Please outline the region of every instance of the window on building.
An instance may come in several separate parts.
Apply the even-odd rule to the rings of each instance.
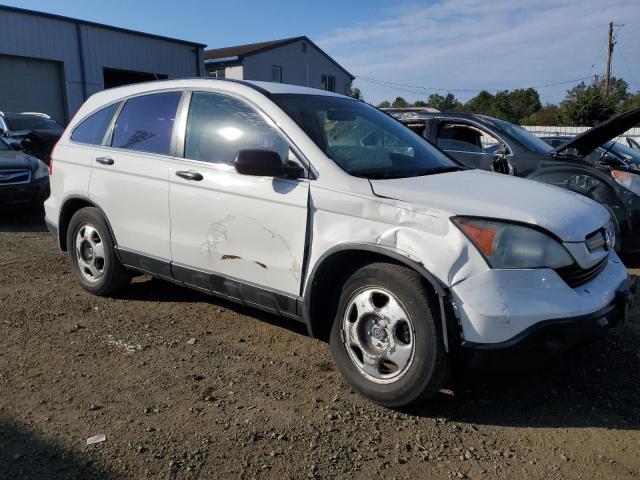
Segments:
[[[272,66],[272,82],[281,83],[282,83],[282,67],[280,66]]]
[[[244,149],[269,149],[278,153],[283,162],[287,161],[289,149],[288,143],[284,139],[265,119],[262,115],[243,102],[231,97],[213,93],[195,92],[192,96],[187,121],[184,158],[233,165],[237,152]]]
[[[82,143],[97,145],[101,144],[105,133],[120,103],[115,103],[96,112],[81,122],[73,131],[71,136],[71,140]]]
[[[218,78],[225,78],[225,68],[218,68],[214,69],[209,69],[208,71],[208,75],[209,77]]]
[[[322,89],[333,92],[335,92],[335,76],[329,75],[324,75],[324,73],[321,77],[322,87]]]
[[[172,130],[176,112],[181,96],[181,92],[171,92],[167,93],[153,94],[137,97],[127,100],[116,122],[112,142],[112,147],[162,154],[169,154]]]

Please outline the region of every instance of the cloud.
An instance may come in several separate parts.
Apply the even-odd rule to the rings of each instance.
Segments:
[[[580,78],[603,72],[608,22],[625,23],[625,27],[617,30],[619,46],[624,54],[614,53],[614,74],[623,77],[636,89],[640,89],[640,64],[628,62],[640,56],[640,2],[624,0],[539,0],[535,2],[470,0],[438,0],[426,5],[401,5],[393,9],[386,8],[379,11],[379,20],[335,29],[318,39],[318,43],[355,75],[405,84],[450,89],[506,89],[549,84]],[[432,91],[403,87],[380,86],[360,79],[354,83],[361,88],[367,100],[374,102],[400,95],[412,100],[428,96]],[[553,86],[539,89],[543,100],[560,101],[566,86]],[[464,101],[474,93],[456,92]]]

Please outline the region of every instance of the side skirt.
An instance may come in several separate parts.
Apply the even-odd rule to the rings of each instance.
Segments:
[[[236,303],[256,308],[300,321],[304,321],[301,314],[302,310],[302,298],[282,292],[272,290],[237,279],[225,276],[212,272],[198,270],[168,261],[147,256],[137,252],[117,248],[118,254],[123,265],[128,268],[146,273],[187,287],[230,300]]]

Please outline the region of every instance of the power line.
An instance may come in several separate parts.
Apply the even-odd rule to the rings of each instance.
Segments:
[[[460,92],[470,92],[474,93],[482,91],[496,92],[504,90],[515,90],[513,89],[457,89],[433,87],[414,85],[393,82],[357,75],[356,78],[362,80],[378,85],[392,87],[397,90],[412,93],[424,93],[424,91]],[[553,86],[564,85],[593,78],[590,74],[589,76],[571,80],[546,84],[537,86],[527,87],[520,87],[523,88],[530,88],[539,89]]]

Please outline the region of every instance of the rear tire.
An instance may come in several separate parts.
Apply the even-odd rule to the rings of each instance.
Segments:
[[[411,269],[398,265],[386,263],[373,263],[356,270],[344,283],[330,338],[330,347],[335,364],[352,388],[374,402],[390,407],[397,408],[419,403],[433,395],[443,386],[449,374],[449,359],[445,351],[439,326],[435,295],[425,289],[421,276]]]
[[[81,286],[90,293],[100,296],[109,296],[126,287],[130,282],[133,274],[122,266],[115,252],[114,243],[111,233],[102,213],[96,207],[88,207],[78,210],[72,217],[67,232],[67,248],[69,259],[73,272]]]

